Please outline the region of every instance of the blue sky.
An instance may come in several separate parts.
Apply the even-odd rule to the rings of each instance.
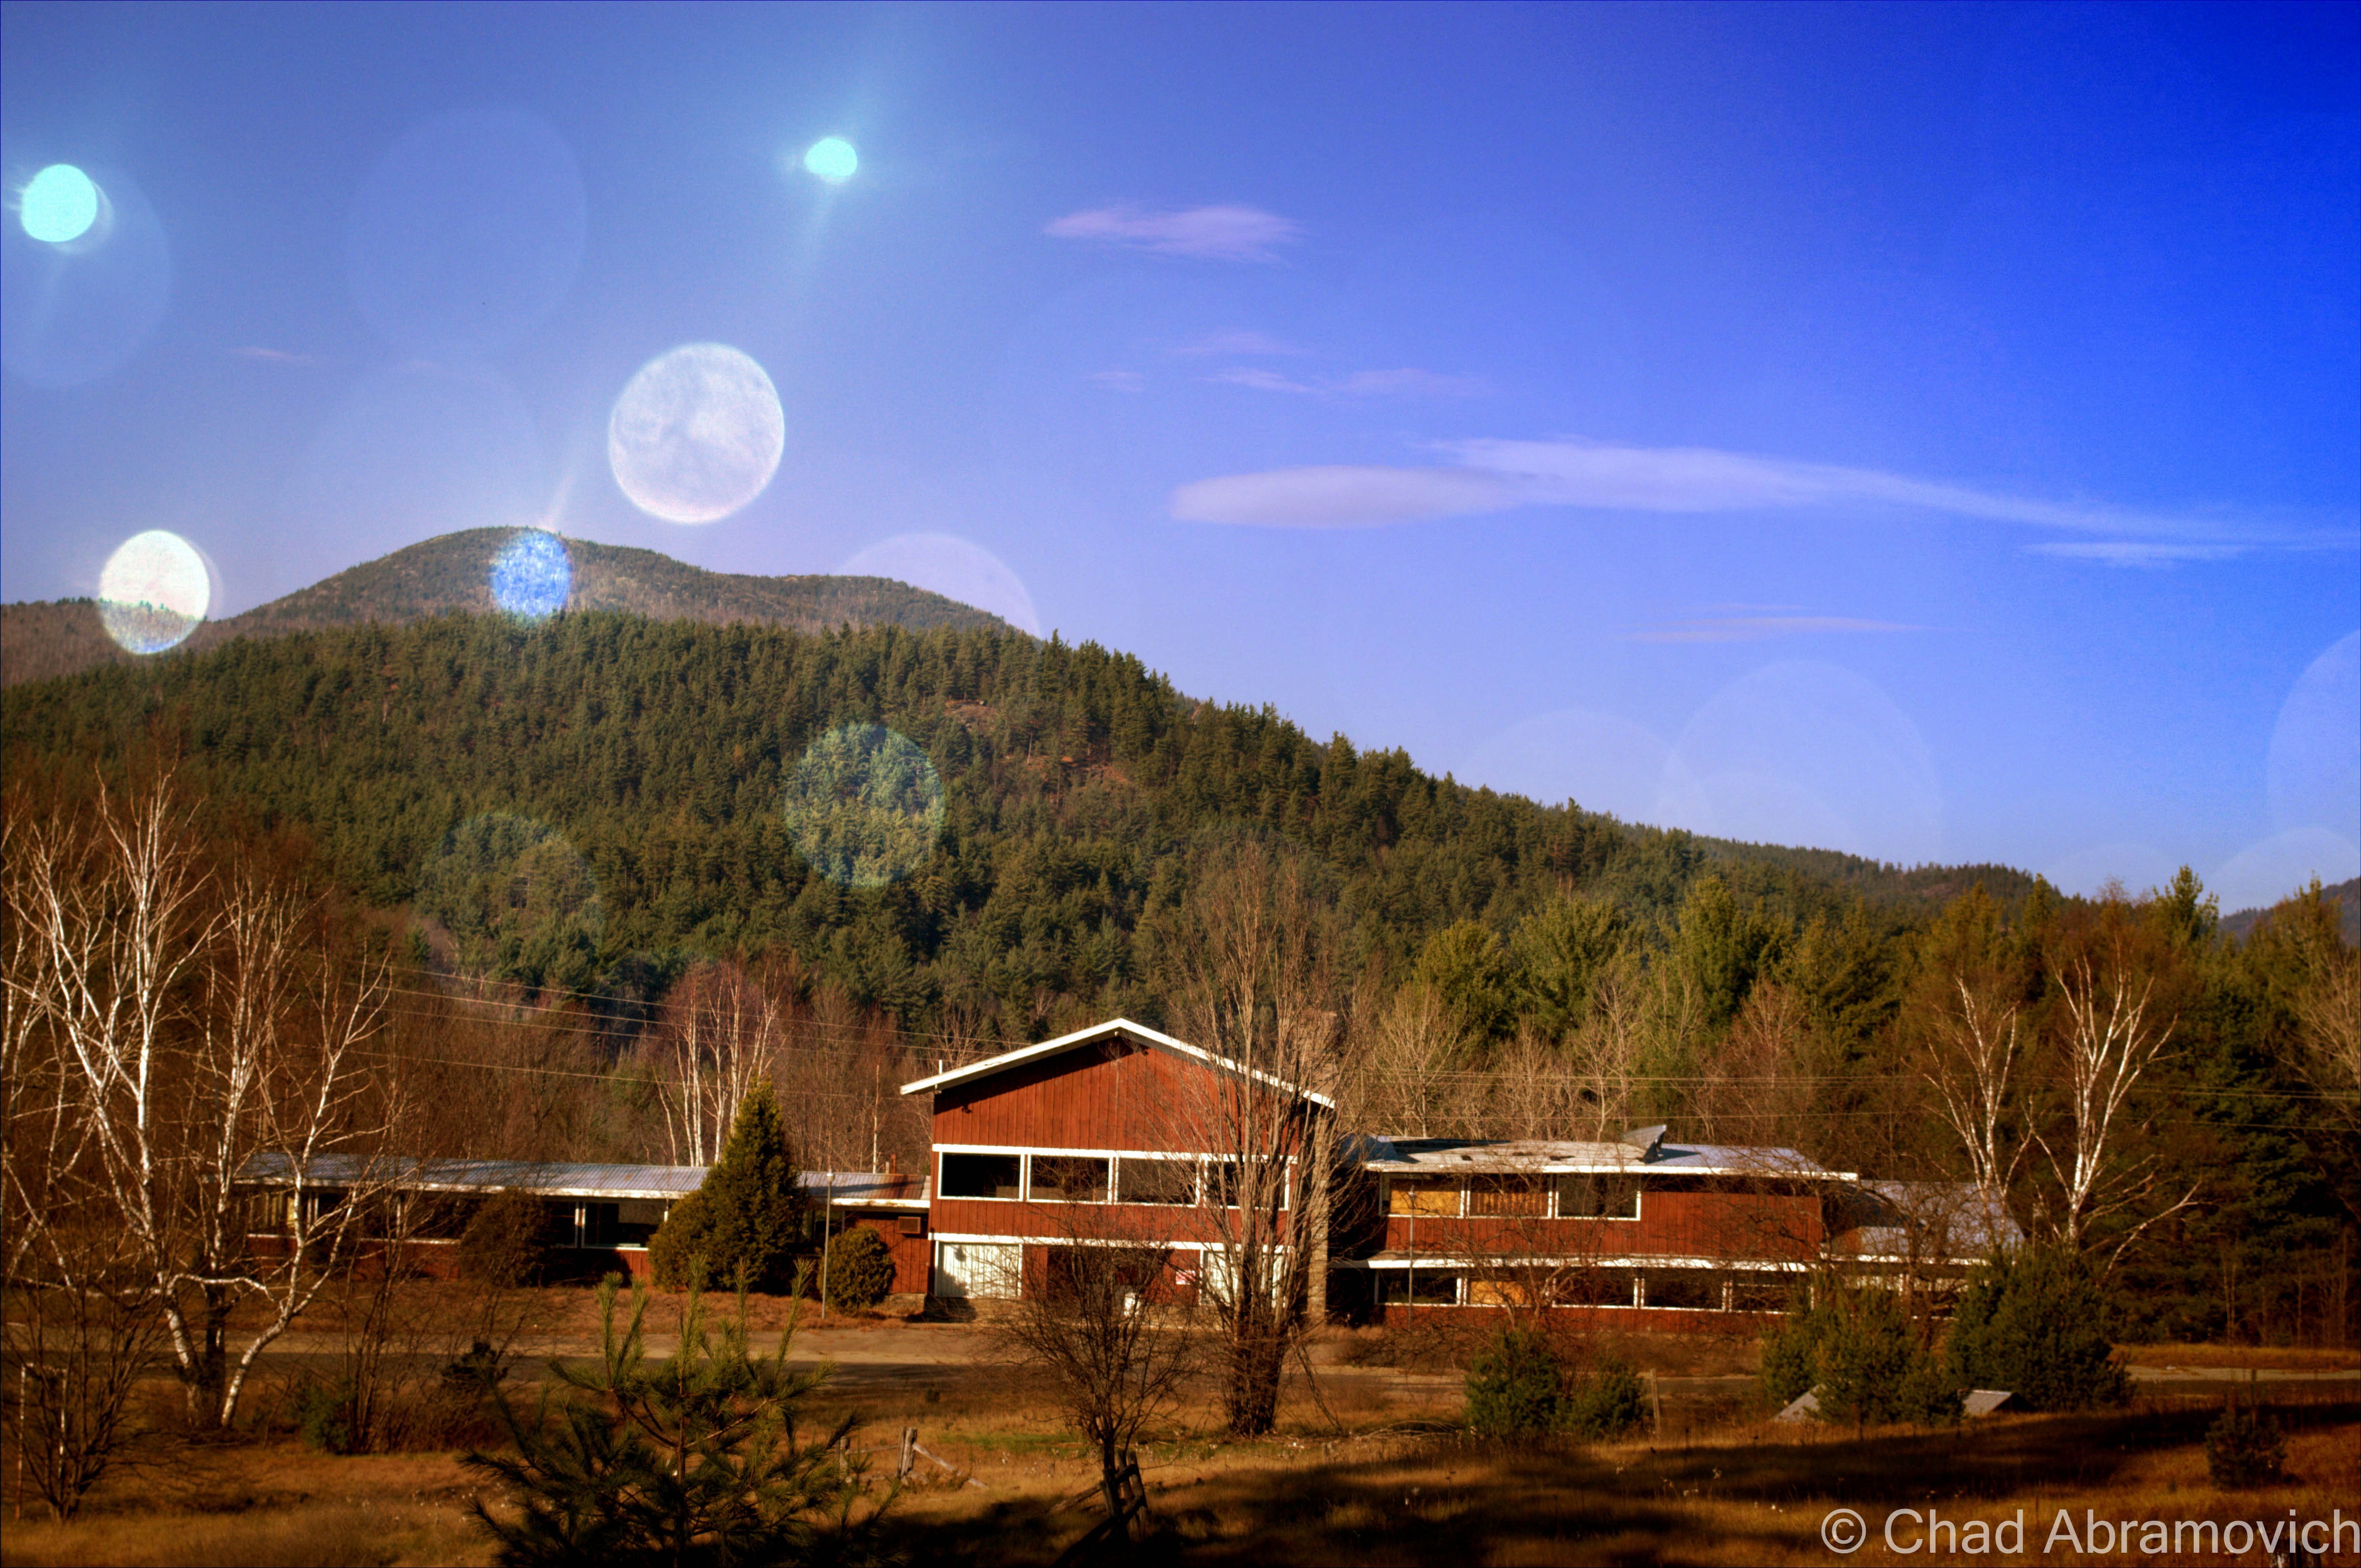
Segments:
[[[2235,907],[2361,869],[2355,635],[2361,609],[2361,10],[2350,5],[1268,7],[129,7],[14,5],[0,9],[0,158],[11,199],[53,163],[85,169],[110,203],[104,233],[60,247],[8,222],[0,588],[11,600],[86,594],[128,535],[170,529],[206,554],[225,614],[455,527],[530,522],[739,572],[881,571],[1140,655],[1192,694],[1258,704],[1475,783],[1742,838],[1822,844],[1902,861],[2002,860],[2087,891],[2112,874],[2138,889],[2190,862]],[[726,344],[768,373],[785,425],[768,485],[719,521],[671,523],[633,503],[610,468],[609,415],[642,365],[693,343]],[[828,135],[858,148],[858,171],[832,184],[800,161]]]

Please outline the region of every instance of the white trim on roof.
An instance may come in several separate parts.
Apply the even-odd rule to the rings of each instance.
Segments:
[[[943,1090],[998,1073],[1031,1061],[1042,1059],[1113,1035],[1125,1032],[1150,1046],[1190,1057],[1205,1064],[1302,1097],[1332,1111],[1336,1108],[1334,1100],[1318,1092],[1299,1088],[1257,1069],[1248,1069],[1176,1038],[1125,1018],[1116,1018],[1054,1039],[1008,1052],[900,1086],[903,1095]]]

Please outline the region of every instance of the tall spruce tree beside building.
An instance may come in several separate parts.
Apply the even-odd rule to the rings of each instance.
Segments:
[[[798,1171],[769,1081],[763,1080],[742,1101],[719,1162],[710,1168],[699,1190],[676,1205],[649,1245],[651,1263],[659,1283],[674,1288],[713,1281],[730,1285],[742,1277],[750,1288],[778,1289],[793,1284],[794,1261],[806,1235],[806,1202],[798,1185]]]

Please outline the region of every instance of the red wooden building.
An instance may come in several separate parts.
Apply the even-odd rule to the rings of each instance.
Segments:
[[[1285,1245],[1313,1139],[1329,1137],[1333,1102],[1128,1020],[1117,1020],[906,1084],[903,1094],[932,1096],[931,1295],[945,1301],[1014,1295],[1040,1275],[1058,1246],[1120,1244],[1152,1260],[1154,1278],[1141,1281],[1149,1293],[1189,1294],[1207,1267],[1221,1268],[1236,1228],[1237,1198],[1241,1159],[1276,1174],[1277,1233]]]
[[[1222,1186],[1241,1146],[1235,1120],[1206,1110],[1262,1097],[1275,1116],[1303,1113],[1299,1156],[1326,1139],[1327,1198],[1308,1205],[1317,1232],[1289,1239],[1323,1251],[1314,1308],[1352,1321],[1539,1301],[1636,1326],[1704,1328],[1784,1310],[1797,1286],[1844,1251],[1856,1265],[1875,1260],[1851,1245],[1866,1190],[1854,1173],[1828,1169],[1795,1149],[1676,1145],[1657,1126],[1601,1142],[1499,1142],[1339,1135],[1328,1100],[1258,1076],[1157,1030],[1120,1019],[904,1085],[903,1093],[932,1096],[931,1296],[945,1302],[1016,1295],[1030,1288],[1058,1247],[1112,1241],[1137,1246],[1162,1259],[1159,1289],[1185,1292],[1205,1269],[1223,1267]],[[1290,1180],[1310,1179],[1311,1161],[1290,1159]]]

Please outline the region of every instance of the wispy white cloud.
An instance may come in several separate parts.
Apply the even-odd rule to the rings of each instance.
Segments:
[[[328,361],[317,356],[261,345],[245,345],[235,351],[239,356],[252,360],[305,367],[314,367],[325,365]]]
[[[1259,332],[1246,329],[1225,329],[1171,349],[1173,355],[1184,356],[1296,356],[1309,354],[1309,350]]]
[[[1303,395],[1317,393],[1323,389],[1312,384],[1259,367],[1235,367],[1206,376],[1203,379],[1212,382],[1241,386],[1258,390]]]
[[[2235,544],[2202,544],[2146,541],[2042,542],[2026,547],[2032,553],[2070,559],[2090,560],[2119,567],[2163,568],[2181,562],[2222,560],[2246,554],[2248,546]]]
[[[1465,469],[1328,466],[1223,477],[1180,486],[1170,498],[1170,515],[1183,521],[1267,526],[1324,527],[1378,526],[1506,510],[1521,503],[1517,489],[1499,478]]]
[[[1663,643],[1698,643],[1751,641],[1798,635],[1911,632],[1927,629],[1916,625],[1839,617],[1781,615],[1715,617],[1667,622],[1624,635],[1626,641]]]
[[[1485,395],[1490,389],[1481,377],[1445,374],[1413,368],[1359,371],[1339,377],[1292,378],[1260,367],[1235,367],[1206,376],[1207,380],[1268,391],[1300,395],[1323,394],[1346,397],[1468,397]]]
[[[2255,547],[2261,539],[2211,520],[2146,513],[2097,502],[2043,499],[1880,471],[1697,447],[1637,447],[1576,439],[1537,441],[1477,439],[1438,444],[1455,462],[1447,467],[1310,467],[1202,481],[1175,492],[1175,516],[1263,526],[1369,526],[1532,505],[1695,514],[1806,509],[1893,508],[2110,537],[2032,545],[2046,554],[2125,565],[2222,559]],[[1219,515],[1200,511],[1180,512],[1180,498],[1223,497]],[[1335,487],[1333,502],[1321,499],[1323,485]],[[1434,498],[1437,505],[1419,510],[1421,497]]]
[[[1406,367],[1394,369],[1356,371],[1332,384],[1334,390],[1352,396],[1417,396],[1473,397],[1486,395],[1491,389],[1479,376],[1448,374]]]
[[[1094,382],[1110,389],[1133,393],[1140,392],[1144,387],[1144,378],[1139,372],[1124,369],[1109,369],[1093,373],[1089,378]]]
[[[1278,259],[1274,247],[1298,239],[1302,230],[1293,221],[1251,206],[1219,204],[1173,211],[1154,211],[1126,204],[1081,211],[1052,220],[1043,231],[1052,237],[1091,240],[1160,254],[1213,259],[1268,262]]]

